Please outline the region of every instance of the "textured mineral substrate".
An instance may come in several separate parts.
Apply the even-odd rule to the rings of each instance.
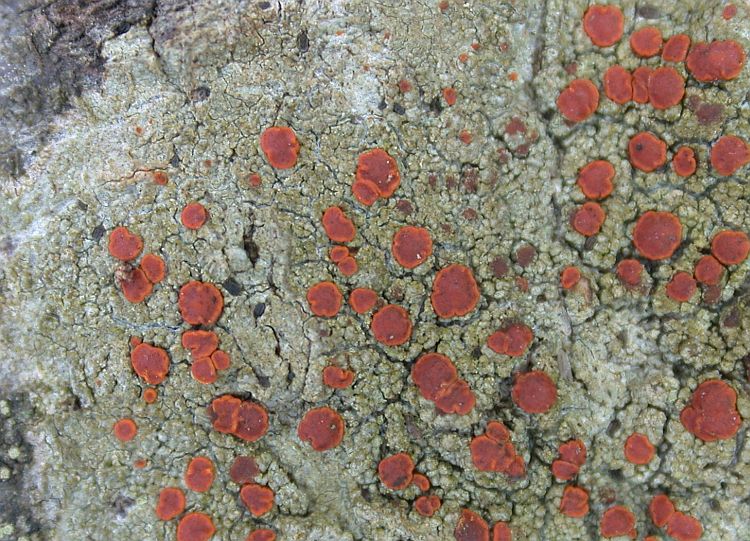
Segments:
[[[0,540],[175,540],[177,520],[162,521],[154,514],[158,492],[168,485],[186,490],[187,510],[208,513],[216,527],[215,540],[243,540],[251,530],[267,526],[284,540],[451,540],[462,509],[471,509],[489,523],[509,521],[515,540],[598,540],[603,510],[620,503],[633,511],[639,536],[667,534],[652,524],[647,508],[653,494],[668,493],[680,511],[700,519],[707,541],[750,540],[750,459],[744,422],[734,437],[705,443],[684,428],[679,415],[700,382],[720,378],[736,390],[739,415],[750,419],[746,365],[750,363],[749,262],[727,268],[718,291],[700,286],[689,302],[677,303],[664,293],[675,271],[690,271],[720,229],[750,231],[748,168],[720,177],[709,165],[710,146],[724,133],[748,139],[750,69],[730,81],[703,85],[688,76],[683,103],[664,111],[633,103],[619,106],[602,96],[597,112],[582,123],[565,122],[554,101],[573,78],[589,78],[599,87],[606,67],[662,64],[633,56],[627,37],[634,29],[655,24],[665,37],[684,32],[695,40],[731,39],[750,48],[750,8],[740,0],[728,21],[721,1],[622,2],[625,35],[614,47],[596,48],[581,28],[586,2],[555,0],[295,1],[171,0],[88,2],[27,0],[3,3],[2,20],[0,273]],[[218,285],[225,307],[214,329],[233,362],[212,385],[191,378],[191,358],[180,343],[186,325],[177,308],[179,288],[192,279]],[[415,327],[404,346],[384,346],[372,338],[369,314],[358,315],[345,304],[335,318],[313,317],[305,297],[309,287],[331,279],[345,292],[368,286],[385,302],[405,307]],[[614,272],[619,260],[638,256],[632,244],[633,224],[648,209],[673,212],[685,228],[680,247],[670,259],[646,263],[640,288],[625,288]],[[477,399],[467,415],[443,414],[420,395],[409,374],[416,358],[432,350],[449,356]],[[117,280],[130,270],[108,253],[108,236],[116,226],[126,226],[166,262],[167,276],[142,303],[128,303]],[[607,216],[599,234],[586,239],[572,229],[568,216],[585,200],[575,183],[578,169],[593,159],[608,159],[616,169],[613,192],[602,204]],[[269,432],[252,444],[214,430],[205,406],[222,393],[261,402],[269,411]],[[465,317],[438,319],[428,299],[435,273],[452,262],[471,267],[480,289],[479,306]],[[650,174],[631,168],[626,150],[629,138],[644,129],[657,133],[671,152],[684,143],[695,148],[699,168],[691,178],[678,177],[668,165]],[[473,467],[468,444],[491,420],[504,421],[527,471],[519,480]],[[380,146],[396,158],[402,181],[393,196],[366,207],[354,198],[351,187],[359,154]],[[549,472],[561,441],[584,440],[589,453],[575,483],[589,491],[591,512],[580,520],[558,511],[564,485]],[[430,519],[413,510],[418,488],[390,491],[377,476],[378,461],[397,452],[409,453],[443,505]],[[360,271],[346,278],[329,259],[330,243],[319,218],[328,206],[340,205],[358,229],[351,244]],[[245,508],[228,470],[237,455],[253,456],[262,470],[255,480],[276,493],[273,510],[256,520]],[[166,349],[172,363],[154,404],[143,401],[144,384],[130,365],[131,336]],[[340,412],[346,426],[341,445],[318,453],[296,435],[303,412],[322,405]],[[532,369],[549,373],[557,387],[557,403],[545,414],[527,414],[510,399],[515,376]],[[399,267],[390,251],[392,235],[403,225],[425,226],[433,236],[433,254],[414,271]],[[273,125],[292,127],[300,143],[299,159],[292,169],[273,169],[260,149],[260,133]],[[486,347],[487,336],[511,320],[531,326],[535,338],[525,355],[510,358]],[[215,462],[217,477],[208,492],[189,491],[182,480],[189,459],[200,454]],[[625,461],[622,444],[632,432],[644,432],[656,446],[656,458],[644,467]],[[321,371],[331,363],[355,371],[354,384],[343,391],[323,386]],[[179,213],[192,200],[204,204],[210,218],[198,231],[184,228]],[[132,418],[139,428],[135,439],[121,444],[111,430],[120,418]],[[570,291],[560,288],[560,271],[571,264],[579,268],[582,280]],[[451,107],[442,92],[450,86],[457,94]]]

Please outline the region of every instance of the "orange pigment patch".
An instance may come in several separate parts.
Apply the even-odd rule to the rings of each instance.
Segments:
[[[714,257],[725,265],[736,265],[741,263],[747,258],[750,251],[750,240],[745,232],[726,230],[720,232],[713,237],[711,244],[711,251]]]
[[[339,270],[344,276],[348,277],[352,276],[357,273],[359,269],[356,261],[354,257],[350,256],[347,256],[337,263],[337,266]]]
[[[417,498],[414,503],[415,510],[421,515],[427,517],[433,516],[441,507],[442,503],[439,497],[435,495],[424,495]]]
[[[209,490],[215,478],[215,468],[213,462],[207,457],[200,456],[192,458],[187,467],[184,477],[184,481],[186,486],[193,491],[201,493]]]
[[[264,130],[260,138],[260,146],[268,161],[271,166],[277,169],[289,169],[296,165],[300,149],[300,145],[294,132],[290,127],[269,127]]]
[[[443,319],[463,316],[474,310],[480,298],[479,290],[471,269],[463,265],[457,264],[452,264],[439,270],[433,282],[431,297],[431,303],[437,316]]]
[[[572,289],[576,285],[577,285],[581,278],[581,272],[577,267],[573,266],[569,266],[564,268],[560,276],[560,283],[562,288],[567,290]]]
[[[315,451],[325,451],[336,447],[341,443],[344,433],[344,422],[340,415],[335,411],[328,407],[320,407],[308,411],[304,416],[297,429],[298,436],[301,441],[308,441]]]
[[[168,182],[168,175],[163,171],[153,171],[152,174],[152,180],[155,184],[165,186]]]
[[[244,401],[230,395],[223,395],[213,400],[207,410],[214,428],[219,432],[232,434],[246,441],[253,442],[258,440],[267,432],[269,424],[268,412],[261,404],[247,400]]]
[[[586,202],[571,215],[570,222],[572,227],[580,234],[587,237],[595,235],[599,232],[606,218],[606,214],[602,207],[598,203],[592,202]]]
[[[650,516],[653,523],[660,528],[665,526],[675,511],[675,506],[668,496],[664,494],[657,494],[652,499],[648,507]]]
[[[595,85],[588,79],[576,79],[569,84],[559,95],[556,102],[557,107],[561,114],[568,120],[572,122],[580,122],[588,118],[596,111],[599,101],[599,92]]]
[[[528,372],[517,375],[511,394],[513,400],[516,405],[527,413],[542,414],[550,410],[557,400],[557,388],[552,378],[543,371],[533,370]]]
[[[504,522],[498,522],[493,526],[492,535],[492,541],[512,541],[512,531],[508,523]]]
[[[630,45],[633,53],[642,58],[648,58],[657,55],[661,50],[663,42],[661,31],[657,28],[653,26],[647,26],[633,32],[630,37]]]
[[[161,490],[159,494],[155,511],[158,518],[163,521],[168,521],[174,519],[184,511],[186,503],[185,496],[182,490],[176,487],[166,487]]]
[[[584,443],[578,439],[573,439],[561,444],[558,449],[559,458],[553,461],[551,465],[551,470],[556,479],[566,481],[574,478],[579,472],[581,466],[585,463],[586,455],[586,448]]]
[[[177,541],[207,541],[212,537],[216,530],[212,520],[209,516],[203,513],[195,512],[186,514],[179,522],[176,533]]]
[[[429,479],[425,475],[418,473],[414,473],[412,479],[412,485],[416,486],[420,491],[425,492],[429,490],[431,485]]]
[[[737,7],[733,4],[727,4],[722,11],[722,18],[727,21],[732,19],[737,13]]]
[[[209,357],[203,357],[194,360],[191,365],[191,376],[200,383],[205,384],[213,384],[218,378],[218,376],[214,365]]]
[[[189,229],[194,230],[200,229],[204,225],[208,218],[208,213],[205,207],[201,204],[197,202],[192,202],[185,206],[181,214],[181,221],[184,226]]]
[[[237,429],[239,414],[239,408],[242,402],[239,398],[234,397],[230,395],[224,395],[214,399],[207,409],[208,415],[212,422],[214,429],[222,433],[232,433]]]
[[[736,136],[731,135],[720,137],[712,147],[710,154],[710,160],[713,168],[719,175],[726,176],[731,175],[750,162],[750,146],[743,140]]]
[[[667,523],[667,534],[677,541],[697,541],[702,537],[703,531],[702,525],[696,518],[687,515],[678,511],[671,515]]]
[[[324,212],[322,218],[322,224],[327,235],[331,241],[343,243],[351,242],[354,238],[356,234],[356,229],[353,223],[344,213],[341,208],[334,206],[330,206]]]
[[[131,365],[138,376],[148,384],[155,385],[163,382],[169,371],[170,360],[168,354],[164,349],[144,343],[139,343],[131,352]]]
[[[671,257],[682,241],[682,226],[678,218],[673,213],[656,211],[647,211],[638,219],[633,230],[633,243],[636,249],[646,258],[652,260],[661,260]]]
[[[391,197],[400,184],[401,177],[396,160],[381,148],[376,148],[365,152],[359,155],[355,176],[356,182],[361,182],[366,181],[372,183],[377,191],[379,196],[384,198]]]
[[[626,440],[624,446],[624,454],[626,459],[630,462],[637,465],[644,465],[649,463],[654,457],[656,452],[655,448],[646,435],[641,433],[632,433]]]
[[[276,541],[276,533],[272,530],[263,528],[250,532],[244,541]]]
[[[612,5],[593,5],[588,8],[583,17],[583,27],[584,31],[589,37],[594,45],[601,47],[608,47],[613,45],[620,40],[623,34],[624,26],[624,17],[620,8]]]
[[[268,412],[261,404],[246,400],[239,405],[237,417],[237,426],[233,433],[236,436],[245,441],[252,442],[256,441],[262,437],[267,432],[269,424]]]
[[[243,485],[240,491],[240,497],[243,503],[254,517],[259,517],[269,512],[273,508],[275,495],[272,489],[266,486],[255,483],[250,483]]]
[[[462,379],[457,379],[436,397],[435,404],[438,410],[444,413],[463,415],[468,414],[473,408],[476,402],[476,399],[467,382]]]
[[[130,261],[134,259],[139,255],[143,248],[143,242],[140,236],[132,232],[127,228],[123,226],[119,226],[110,233],[108,249],[111,256],[123,261]]]
[[[633,92],[633,79],[631,73],[620,65],[613,65],[606,70],[603,79],[603,83],[605,95],[613,102],[622,105],[627,103],[632,100]]]
[[[261,186],[262,182],[262,178],[259,174],[255,173],[253,173],[248,176],[248,182],[251,186],[256,188]]]
[[[358,201],[366,206],[370,206],[375,203],[380,196],[377,186],[372,182],[365,180],[358,180],[353,183],[352,188],[353,194]]]
[[[425,228],[413,226],[403,226],[394,235],[392,242],[392,253],[397,262],[403,267],[408,269],[412,269],[424,263],[428,257],[432,254],[432,240],[429,231]]]
[[[217,335],[213,331],[197,330],[188,330],[183,333],[181,339],[182,347],[189,351],[194,358],[207,357],[211,355],[218,347],[219,340]]]
[[[636,168],[645,172],[651,172],[659,168],[665,164],[666,160],[666,144],[650,132],[640,132],[631,138],[628,145],[628,151],[630,163]]]
[[[487,344],[494,352],[515,357],[521,356],[526,352],[534,337],[532,329],[526,325],[521,323],[512,323],[496,331],[488,338]]]
[[[325,281],[313,285],[308,291],[306,296],[311,312],[315,315],[321,317],[334,317],[340,310],[343,297],[338,287],[333,282]]]
[[[132,440],[137,434],[137,425],[131,418],[124,418],[115,422],[113,426],[113,433],[118,440],[122,442],[127,442]]]
[[[338,389],[343,389],[352,385],[355,375],[353,371],[335,366],[328,366],[323,369],[323,380],[324,384],[330,387]]]
[[[212,325],[217,321],[221,314],[223,309],[223,296],[216,286],[212,284],[198,281],[190,281],[181,287],[178,298],[178,304],[181,316],[189,325],[201,325],[208,326]]]
[[[616,274],[619,280],[626,286],[633,287],[640,285],[642,272],[644,267],[637,259],[624,259],[618,263],[616,270]]]
[[[713,379],[701,383],[693,392],[690,403],[683,409],[680,415],[680,419],[685,429],[702,440],[707,442],[732,438],[737,432],[742,422],[740,415],[736,408],[736,393],[733,388],[721,380]]]
[[[457,94],[456,90],[452,87],[447,87],[442,90],[443,98],[448,106],[454,106],[457,100]]]
[[[414,468],[414,463],[410,455],[404,452],[392,455],[381,460],[378,465],[378,475],[382,483],[391,490],[402,490],[408,487],[412,483]]]
[[[412,323],[410,319],[409,314],[403,307],[393,304],[389,304],[380,309],[373,315],[371,323],[371,330],[376,340],[383,344],[391,346],[396,346],[404,344],[410,339],[412,331]]]
[[[456,541],[489,541],[489,528],[486,522],[477,514],[467,509],[462,509],[460,517],[454,530],[454,537]]]
[[[161,282],[166,277],[166,266],[164,261],[160,256],[150,253],[143,256],[140,263],[140,267],[149,281],[154,284]]]
[[[256,476],[260,474],[260,469],[254,458],[247,456],[237,456],[233,462],[229,472],[230,479],[235,483],[241,485],[253,482]]]
[[[632,71],[633,83],[633,101],[640,104],[644,104],[649,102],[649,94],[648,90],[650,77],[653,72],[652,68],[645,66],[639,66]]]
[[[377,293],[371,289],[367,288],[356,288],[351,293],[349,297],[349,303],[351,307],[356,313],[361,314],[369,312],[376,304],[378,297]]]
[[[746,57],[745,52],[740,44],[732,40],[714,41],[709,44],[704,42],[698,42],[693,45],[686,59],[686,67],[693,77],[700,82],[706,82],[735,79],[740,73],[744,65]]]
[[[411,372],[412,379],[423,397],[434,402],[458,377],[456,368],[450,359],[444,355],[437,353],[426,353],[419,358],[414,365]]]
[[[466,382],[458,377],[455,367],[449,358],[439,353],[426,353],[419,358],[412,368],[412,379],[423,397],[434,402],[438,410],[444,413],[454,413],[462,415],[469,413],[475,405],[475,398],[473,393]]]
[[[132,303],[139,303],[143,301],[152,293],[153,285],[148,279],[146,275],[141,268],[136,268],[130,270],[119,279],[121,289],[126,300]]]
[[[153,404],[157,400],[158,396],[158,392],[153,388],[149,388],[144,389],[142,396],[145,403],[149,404]]]
[[[672,161],[672,168],[676,174],[682,177],[689,177],[696,171],[697,163],[693,149],[687,146],[681,146],[674,155]]]
[[[678,71],[671,67],[659,67],[652,72],[648,82],[648,90],[649,100],[652,106],[656,109],[663,110],[677,105],[681,102],[685,92],[685,81]]]
[[[689,36],[685,34],[677,34],[670,37],[664,44],[662,52],[662,60],[670,62],[683,62],[687,56],[691,41]]]
[[[332,262],[338,263],[346,257],[349,256],[349,249],[345,246],[334,246],[329,252],[329,257]]]
[[[695,292],[697,288],[696,282],[691,274],[683,271],[679,271],[672,276],[666,287],[666,295],[670,298],[678,302],[688,302]]]
[[[721,280],[725,269],[717,259],[709,254],[701,257],[694,267],[694,276],[698,282],[707,285],[717,285]]]
[[[576,518],[581,518],[587,515],[589,511],[589,494],[585,489],[575,486],[566,486],[561,499],[559,508],[562,513],[569,517]]]
[[[613,181],[615,174],[615,170],[612,164],[605,160],[598,160],[590,162],[586,165],[578,172],[577,183],[582,192],[588,199],[599,200],[603,199],[609,196],[613,190]]]
[[[216,350],[211,354],[210,359],[216,370],[221,370],[228,369],[231,364],[231,359],[228,353],[221,350]]]
[[[470,451],[473,465],[480,471],[489,471],[502,472],[512,477],[520,477],[525,475],[525,465],[522,458],[516,454],[516,450],[510,439],[510,432],[501,421],[490,421],[486,427],[485,434],[474,437],[470,443]]]
[[[635,517],[631,511],[626,507],[618,505],[608,508],[603,514],[600,521],[600,532],[602,536],[609,538],[621,536],[628,536],[634,539],[637,534],[635,528]]]

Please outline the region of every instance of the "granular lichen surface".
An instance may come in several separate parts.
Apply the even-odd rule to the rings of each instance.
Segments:
[[[615,2],[588,13],[586,2],[457,0],[399,2],[210,0],[80,4],[27,1],[4,8],[20,25],[0,51],[18,71],[3,84],[3,129],[0,212],[0,340],[7,356],[0,366],[0,540],[328,540],[333,541],[686,539],[750,540],[750,453],[745,442],[750,409],[750,183],[749,67],[750,9],[745,2]],[[52,58],[62,66],[52,83],[22,87],[35,62],[48,70]],[[64,39],[92,51],[61,47]]]

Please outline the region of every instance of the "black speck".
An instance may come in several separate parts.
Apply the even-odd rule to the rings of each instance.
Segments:
[[[306,30],[304,29],[297,35],[297,46],[300,53],[306,53],[309,49],[309,38]]]
[[[259,383],[261,387],[266,388],[270,387],[270,378],[264,375],[258,374],[257,377]]]
[[[266,307],[265,303],[261,302],[256,305],[253,310],[253,314],[256,319],[261,317],[264,314]]]
[[[88,210],[88,205],[84,202],[80,200],[78,200],[76,205],[78,209],[84,211]]]
[[[481,357],[482,351],[480,346],[478,346],[474,348],[472,352],[472,358],[474,359],[478,359]]]
[[[636,11],[637,16],[641,17],[645,19],[657,19],[661,17],[661,13],[658,8],[652,5],[648,4],[642,4],[644,5],[639,5]]]
[[[235,296],[239,295],[242,291],[242,287],[240,283],[236,279],[232,277],[228,277],[222,284],[224,288],[230,295]]]
[[[597,240],[596,236],[595,235],[593,236],[587,237],[584,243],[583,247],[584,251],[590,251],[595,247]]]
[[[132,26],[130,22],[126,21],[122,21],[113,28],[113,32],[114,36],[118,36],[123,34],[127,32],[131,27]]]
[[[609,437],[613,437],[619,430],[621,426],[621,422],[617,419],[613,419],[610,423],[606,431],[606,432]]]
[[[91,233],[91,235],[94,241],[98,241],[103,237],[105,232],[105,229],[102,224],[95,226]]]
[[[393,110],[396,114],[403,115],[405,114],[405,108],[399,103],[394,103],[393,108]]]
[[[364,500],[368,502],[372,502],[372,497],[369,489],[365,487],[364,487],[362,488],[361,489],[361,494]]]
[[[259,248],[257,244],[253,239],[255,229],[255,225],[251,224],[246,230],[243,236],[243,247],[251,263],[254,267],[259,258]]]
[[[434,113],[439,114],[442,112],[443,108],[440,97],[436,96],[429,102],[428,107],[430,111]]]
[[[115,513],[118,518],[124,518],[127,516],[129,509],[133,506],[135,502],[132,498],[122,495],[118,495],[112,504]]]
[[[271,3],[266,1],[261,1],[263,2],[259,2],[257,5],[259,9],[264,10],[268,9],[271,7]]]
[[[209,88],[205,86],[199,86],[194,89],[191,93],[191,100],[194,102],[200,102],[205,100],[209,97],[211,92]]]
[[[617,481],[622,481],[624,480],[624,476],[622,470],[618,469],[610,469],[608,473],[611,478]]]
[[[381,100],[377,107],[381,111],[385,110],[387,106],[385,99],[381,99]]]
[[[175,151],[170,161],[170,165],[175,168],[179,167],[180,163],[180,159],[179,156],[176,151]]]

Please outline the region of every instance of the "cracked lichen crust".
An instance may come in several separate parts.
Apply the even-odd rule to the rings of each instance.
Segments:
[[[652,494],[667,491],[681,511],[701,519],[707,540],[732,541],[747,537],[749,463],[744,426],[735,438],[706,444],[685,430],[678,416],[700,381],[721,377],[737,391],[740,416],[750,418],[746,369],[750,364],[748,262],[732,267],[718,299],[676,303],[663,290],[673,272],[690,269],[724,227],[750,232],[750,190],[745,176],[716,177],[708,166],[709,143],[724,133],[748,137],[747,72],[721,85],[689,85],[682,105],[662,111],[633,104],[618,108],[603,97],[596,115],[572,127],[555,110],[557,93],[575,76],[599,83],[607,66],[637,67],[625,38],[609,50],[592,47],[580,24],[584,2],[451,1],[443,12],[433,0],[397,3],[202,0],[190,3],[159,1],[101,42],[102,73],[96,85],[71,98],[71,109],[53,120],[51,138],[21,170],[3,179],[0,206],[0,336],[9,360],[0,364],[0,435],[0,539],[175,539],[175,522],[158,521],[154,510],[160,488],[180,485],[191,456],[208,456],[217,467],[217,478],[207,493],[186,492],[188,510],[211,514],[219,540],[242,539],[255,527],[270,527],[284,540],[450,540],[462,507],[471,508],[489,522],[509,521],[517,540],[598,539],[600,513],[616,502],[634,511],[639,533],[655,533],[646,510]],[[187,328],[176,306],[180,286],[192,279],[216,284],[224,296],[224,311],[214,329],[233,363],[212,386],[195,382],[179,336]],[[372,339],[369,315],[359,316],[346,307],[333,319],[313,318],[304,296],[309,286],[333,279],[345,293],[364,286],[408,310],[415,329],[406,345],[388,348]],[[749,49],[748,10],[739,5],[735,19],[723,21],[719,1],[665,4],[622,2],[626,32],[651,23],[664,32],[736,40]],[[637,217],[651,209],[676,213],[687,239],[671,259],[647,265],[640,288],[627,288],[614,275],[618,260],[636,256],[630,237]],[[121,295],[106,235],[118,225],[126,226],[167,263],[167,275],[144,303],[130,304]],[[446,354],[476,395],[476,405],[468,415],[442,415],[420,395],[410,376],[411,365],[426,350]],[[567,217],[584,200],[575,183],[579,168],[595,159],[608,159],[617,171],[602,232],[586,240],[571,228]],[[655,132],[672,150],[687,142],[697,151],[698,171],[690,178],[631,170],[626,150],[629,137],[644,129]],[[453,262],[471,267],[481,291],[477,310],[446,322],[436,317],[428,300],[436,271]],[[264,403],[271,419],[267,435],[252,444],[214,430],[205,406],[222,393]],[[590,491],[592,512],[584,519],[571,519],[557,511],[564,486],[549,474],[560,441],[583,439],[589,454],[576,483]],[[504,421],[528,474],[519,480],[473,467],[468,444],[493,419]],[[350,191],[359,153],[380,146],[397,160],[402,182],[394,195],[367,208]],[[409,453],[444,504],[432,518],[421,517],[413,508],[417,487],[391,492],[377,478],[378,461],[397,452]],[[336,204],[355,222],[358,274],[344,278],[327,256],[331,245],[320,223],[322,212]],[[228,470],[237,455],[254,456],[261,469],[255,481],[274,489],[276,506],[269,514],[253,520],[242,504]],[[546,415],[527,415],[511,402],[513,375],[531,368],[549,373],[558,385],[558,402]],[[144,385],[130,369],[130,336],[166,349],[171,369],[153,405],[142,400]],[[304,411],[326,405],[340,412],[347,426],[342,444],[318,454],[296,436]],[[389,252],[393,235],[403,225],[426,227],[433,237],[433,255],[412,271],[402,268]],[[272,170],[258,145],[261,132],[272,124],[293,127],[301,147],[296,167]],[[510,320],[531,326],[535,340],[522,358],[498,355],[486,346],[487,337]],[[645,467],[626,462],[622,444],[632,432],[644,432],[657,448],[657,457]],[[333,363],[357,373],[352,387],[336,391],[323,385],[321,371]],[[210,219],[197,231],[182,227],[179,212],[192,200],[205,205]],[[139,435],[124,445],[112,436],[112,423],[125,416],[136,420]],[[559,272],[576,264],[583,279],[570,293],[559,288]],[[458,91],[455,106],[441,100],[446,86]],[[527,244],[536,250],[530,262],[516,255]],[[156,171],[168,175],[166,186],[152,181]],[[22,494],[15,508],[4,505]]]

